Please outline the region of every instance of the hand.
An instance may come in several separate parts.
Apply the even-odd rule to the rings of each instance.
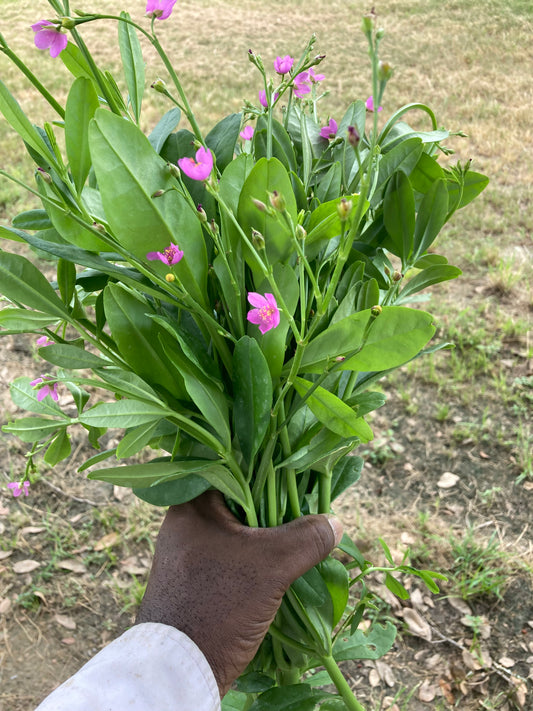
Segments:
[[[342,526],[338,520],[324,515],[306,516],[276,528],[250,528],[241,524],[228,510],[219,492],[209,491],[191,502],[170,508],[161,527],[146,591],[135,623],[157,622],[173,626],[188,635],[202,651],[213,671],[222,697],[254,656],[276,614],[284,594],[293,581],[327,556],[342,536]]]

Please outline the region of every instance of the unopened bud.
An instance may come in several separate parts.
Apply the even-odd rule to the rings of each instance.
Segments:
[[[76,20],[70,17],[63,17],[61,21],[61,27],[65,29],[69,30],[73,29],[76,25]]]
[[[385,274],[388,276],[390,276],[391,273],[389,268],[386,266],[385,265],[384,270]]]
[[[197,215],[200,221],[200,222],[204,223],[207,222],[207,215],[201,204],[198,204],[197,209]]]
[[[392,273],[392,281],[397,282],[399,282],[403,277],[402,273],[401,273],[397,270]]]
[[[378,77],[379,81],[388,81],[392,77],[393,73],[393,69],[389,62],[379,61],[378,68]]]
[[[167,91],[166,84],[162,79],[158,78],[151,84],[151,88],[160,93],[166,93]]]
[[[265,241],[263,235],[258,231],[252,228],[252,242],[255,247],[259,250],[261,250],[265,248]]]
[[[362,21],[362,31],[366,34],[370,34],[373,30],[375,25],[376,15],[373,7],[370,12],[363,16]]]
[[[213,219],[212,219],[209,226],[212,233],[216,236],[219,234],[219,227],[215,220]]]
[[[176,278],[174,274],[170,273],[167,273],[165,276],[165,280],[170,283],[174,282]]]
[[[376,33],[376,38],[377,40],[381,40],[384,36],[385,35],[385,31],[384,28],[379,28]]]
[[[178,179],[181,177],[181,172],[177,165],[176,165],[172,163],[167,163],[167,168],[170,174],[174,177]]]
[[[380,305],[376,305],[371,308],[371,314],[374,318],[375,317],[379,316],[382,312],[382,308]]]
[[[295,229],[295,232],[297,239],[303,240],[305,239],[307,235],[307,231],[305,229],[302,225],[298,224]]]
[[[286,203],[284,198],[276,189],[271,193],[269,193],[269,197],[270,203],[275,210],[282,212],[286,209]]]
[[[156,191],[152,194],[152,198],[156,198],[160,197],[165,194],[165,191],[161,189]]]
[[[39,167],[37,169],[37,174],[48,184],[52,184],[52,179],[49,173],[47,172],[43,169]]]
[[[268,209],[265,203],[255,198],[251,198],[253,203],[258,210],[262,212],[266,212],[269,210]]]
[[[339,217],[342,222],[346,221],[350,212],[352,208],[352,201],[345,198],[342,198],[337,206],[337,212]]]
[[[360,141],[360,135],[355,126],[351,125],[347,128],[348,134],[348,142],[355,148],[357,147]]]
[[[100,223],[95,221],[92,225],[93,229],[94,229],[103,234],[107,233],[106,232],[106,229],[104,225]]]
[[[91,14],[89,13],[87,13],[79,9],[75,9],[73,10],[74,14],[75,14],[80,17],[84,17],[91,16]]]
[[[341,362],[345,361],[345,357],[343,356],[339,356],[335,357],[335,359],[336,362]]]

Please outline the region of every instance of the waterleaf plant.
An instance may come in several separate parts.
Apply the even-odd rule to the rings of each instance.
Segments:
[[[372,12],[362,19],[373,72],[369,96],[351,102],[342,117],[320,114],[320,84],[327,81],[313,36],[299,57],[276,56],[272,71],[251,49],[247,57],[258,70],[257,92],[238,113],[223,118],[204,136],[177,75],[157,36],[157,23],[170,19],[175,0],[148,0],[146,24],[135,23],[125,11],[116,16],[76,10],[71,16],[68,0],[50,0],[54,17],[33,23],[35,45],[66,65],[73,78],[65,105],[55,99],[0,35],[0,50],[49,103],[50,114],[40,127],[31,122],[7,87],[0,81],[0,109],[35,163],[35,184],[26,185],[2,168],[1,175],[24,186],[41,205],[13,217],[12,226],[1,226],[0,275],[0,335],[32,333],[41,363],[33,377],[17,378],[11,385],[12,400],[29,414],[2,427],[30,445],[25,473],[8,485],[14,496],[28,496],[37,456],[53,467],[70,455],[69,427],[83,426],[96,453],[78,469],[93,479],[131,488],[137,496],[159,507],[182,503],[213,487],[221,492],[236,515],[250,526],[275,526],[308,513],[329,513],[334,499],[359,479],[363,463],[353,450],[373,437],[368,415],[385,402],[375,383],[397,367],[448,344],[430,344],[435,331],[432,315],[419,308],[423,290],[461,274],[432,248],[448,220],[482,191],[488,180],[467,166],[443,167],[438,162],[450,133],[440,127],[432,110],[422,103],[409,103],[384,119],[384,91],[393,69],[378,58],[382,36]],[[378,571],[393,594],[409,595],[397,573],[417,575],[435,592],[440,574],[395,563],[384,541],[385,567],[370,564],[346,534],[340,545],[345,563],[332,556],[293,584],[253,663],[224,703],[225,709],[312,709],[327,702],[333,708],[362,709],[336,664],[347,659],[377,659],[394,643],[395,627],[374,623],[366,633],[359,628],[371,599],[364,578]],[[83,25],[99,21],[115,22],[127,94],[122,93],[111,73],[102,70],[83,39]],[[171,79],[152,81],[164,114],[147,137],[140,128],[147,73],[139,37],[153,45]],[[322,665],[338,693],[323,692],[306,674]],[[412,129],[406,119],[415,114],[425,117],[426,129]],[[28,244],[27,257],[9,251],[10,240]],[[143,463],[123,464],[123,460],[143,452]],[[105,450],[108,429],[120,444]]]

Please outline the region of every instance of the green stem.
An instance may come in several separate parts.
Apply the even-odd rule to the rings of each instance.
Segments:
[[[331,507],[331,472],[319,474],[319,500],[318,513],[322,513],[329,514]]]
[[[63,120],[65,117],[65,112],[63,108],[25,64],[18,56],[16,53],[9,48],[2,35],[0,33],[0,51],[4,52],[18,68],[30,81]]]
[[[364,707],[360,704],[354,695],[348,683],[341,672],[337,664],[332,656],[328,656],[321,659],[322,663],[341,696],[349,711],[365,711]]]
[[[271,527],[278,526],[277,496],[276,483],[276,472],[271,462],[270,461],[267,477],[267,493],[268,525]]]

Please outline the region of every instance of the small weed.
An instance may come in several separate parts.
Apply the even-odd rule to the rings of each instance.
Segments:
[[[440,422],[444,422],[448,419],[450,411],[450,407],[448,404],[444,404],[438,406],[435,416],[435,419]]]
[[[521,471],[517,479],[517,484],[525,480],[533,480],[533,433],[529,424],[525,424],[521,419],[518,429],[516,443],[516,448],[517,464]]]
[[[466,530],[464,537],[460,539],[453,537],[450,542],[452,548],[453,562],[449,575],[449,579],[455,594],[466,600],[476,597],[495,597],[501,600],[512,571],[509,555],[501,549],[495,532],[487,541],[483,541],[475,530],[471,527]]]
[[[492,487],[483,491],[479,492],[479,496],[483,505],[488,507],[488,508],[492,507],[499,497],[499,494],[503,491],[502,487]]]

